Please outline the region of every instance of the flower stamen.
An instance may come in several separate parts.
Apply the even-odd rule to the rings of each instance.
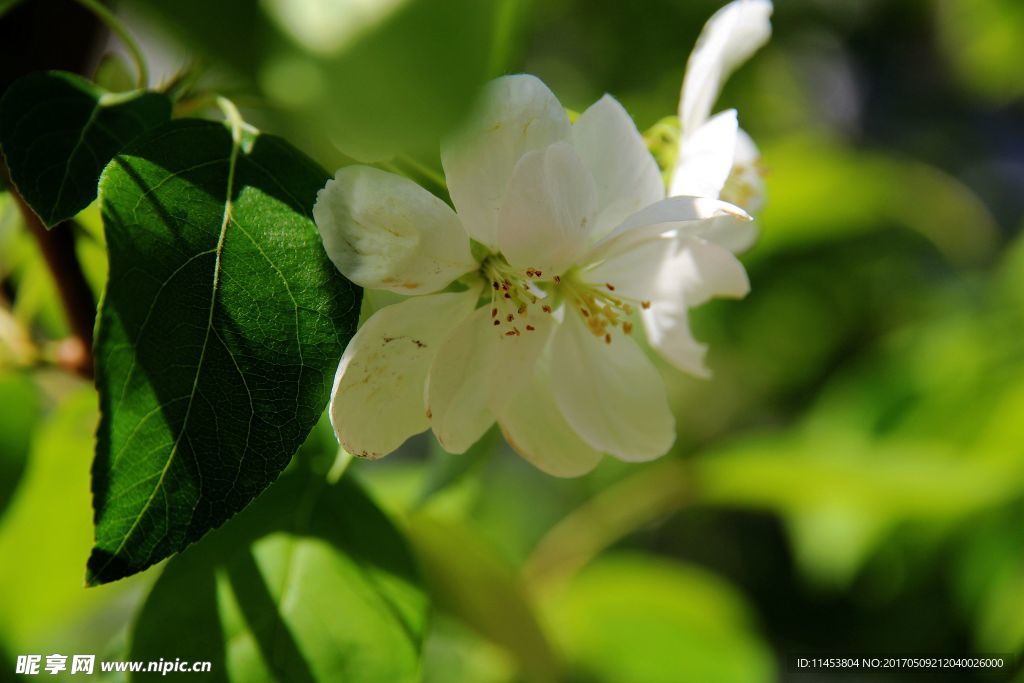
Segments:
[[[633,313],[633,307],[611,293],[616,291],[616,286],[609,281],[600,285],[584,282],[570,274],[561,286],[566,292],[566,301],[571,302],[583,319],[588,329],[594,336],[608,344],[612,342],[612,329],[620,326],[624,334],[631,334],[634,325],[626,319]]]
[[[538,303],[549,295],[534,280],[544,275],[541,270],[530,267],[523,271],[513,268],[501,255],[492,255],[483,260],[479,273],[491,283],[491,316],[495,327],[504,327],[503,336],[511,337],[522,336],[519,327],[515,326],[517,319],[525,323],[530,320],[531,308],[536,306],[545,313],[552,314],[552,307],[546,303]],[[526,325],[526,331],[536,331],[536,325]]]

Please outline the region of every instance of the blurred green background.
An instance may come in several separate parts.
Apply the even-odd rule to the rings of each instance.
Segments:
[[[696,336],[710,344],[711,382],[692,379],[665,367],[680,433],[673,452],[653,464],[627,465],[610,459],[578,481],[553,479],[529,467],[494,437],[464,456],[449,456],[422,437],[382,462],[352,464],[350,471],[397,520],[415,549],[435,609],[424,649],[423,678],[430,683],[538,681],[625,683],[909,680],[908,672],[799,673],[794,657],[818,654],[1000,655],[1015,661],[1024,648],[1024,5],[1018,0],[778,0],[770,43],[730,80],[716,109],[737,106],[741,124],[761,146],[769,191],[758,244],[744,256],[753,290],[742,302],[714,302],[695,312]],[[438,0],[349,3],[364,9],[337,19],[317,0],[135,2],[119,8],[149,53],[158,81],[200,56],[204,85],[232,95],[252,122],[284,135],[332,169],[350,158],[379,159],[403,151],[411,176],[429,182],[419,166],[438,169],[437,138],[461,118],[479,84],[488,77],[521,70],[541,76],[569,108],[581,110],[606,91],[621,99],[642,130],[675,111],[685,60],[716,0]],[[69,332],[47,269],[6,194],[0,193],[0,637],[0,681],[17,653],[123,652],[137,609],[160,569],[106,587],[83,589],[83,564],[92,540],[88,477],[97,400],[90,386],[57,368],[59,342]],[[114,43],[73,3],[27,0],[0,18],[0,88],[25,71],[60,67],[87,73],[115,88],[127,71]],[[97,211],[80,215],[74,237],[87,275],[99,294],[106,265]],[[1024,682],[1018,663],[997,674],[961,671],[934,674],[927,680]],[[314,434],[309,448],[332,453],[330,431]]]

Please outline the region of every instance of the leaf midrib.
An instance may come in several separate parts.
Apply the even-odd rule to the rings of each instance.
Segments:
[[[215,304],[219,283],[223,250],[227,232],[232,217],[234,184],[238,157],[241,146],[241,135],[239,130],[232,129],[232,146],[229,158],[224,211],[216,248],[216,254],[207,323],[199,358],[182,425],[150,496],[137,514],[131,526],[124,534],[121,542],[105,564],[94,574],[100,577],[114,559],[120,555],[143,517],[148,511],[155,497],[162,487],[168,471],[177,454],[182,439],[185,435],[198,388],[201,373],[213,326]],[[156,546],[156,544],[150,552],[150,558]]]

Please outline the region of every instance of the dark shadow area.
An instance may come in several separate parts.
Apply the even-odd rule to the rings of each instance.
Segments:
[[[218,611],[216,573],[197,570],[203,561],[200,556],[180,559],[181,571],[164,573],[157,584],[163,590],[150,596],[146,608],[139,615],[132,634],[130,657],[134,660],[159,661],[189,660],[214,662],[210,673],[189,673],[187,677],[217,683],[226,683],[230,680],[225,665],[225,635]],[[161,674],[155,673],[142,677],[148,679],[161,678]]]
[[[0,21],[0,95],[14,81],[30,73],[49,70],[63,70],[85,74],[98,57],[97,47],[106,36],[107,30],[87,8],[72,0],[48,0],[44,2],[23,1],[8,11]],[[39,38],[46,35],[45,41]],[[60,21],[54,20],[59,15]]]
[[[364,567],[368,589],[380,589],[380,598],[389,601],[388,589],[374,584],[373,575],[386,574],[389,581],[416,582],[416,571],[413,559],[394,527],[352,480],[344,479],[336,485],[325,484],[322,477],[300,465],[281,479],[228,526],[215,531],[169,563],[144,604],[133,640],[132,659],[159,657],[162,651],[184,659],[209,659],[215,672],[226,676],[225,641],[229,638],[220,619],[228,598],[258,647],[263,664],[283,682],[327,680],[317,674],[301,648],[308,641],[292,629],[288,615],[280,612],[281,593],[296,590],[287,586],[268,586],[266,573],[253,549],[256,543],[269,536],[284,534],[296,541],[317,538]],[[392,615],[413,643],[420,641],[422,625],[406,624],[396,606]],[[188,640],[174,637],[178,632],[192,632]],[[302,612],[312,609],[312,605],[298,605],[293,609]],[[336,619],[351,618],[348,614],[338,613]]]
[[[300,683],[312,683],[315,679],[292,632],[277,610],[278,601],[270,592],[251,552],[241,552],[236,562],[228,569],[232,589],[249,627],[253,633],[263,661],[280,679]]]

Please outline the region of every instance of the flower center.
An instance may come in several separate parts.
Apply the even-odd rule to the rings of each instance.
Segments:
[[[519,336],[524,333],[535,331],[535,326],[530,323],[531,316],[552,313],[552,307],[547,300],[550,294],[538,284],[544,275],[542,271],[528,267],[525,272],[512,268],[502,256],[492,254],[483,260],[480,270],[481,275],[489,282],[490,286],[492,324],[500,329],[505,336]]]
[[[528,268],[524,271],[511,267],[502,255],[491,254],[482,261],[479,273],[489,283],[491,323],[506,336],[513,337],[535,331],[536,316],[553,314],[554,309],[564,304],[567,309],[575,309],[593,335],[608,344],[612,343],[616,329],[627,335],[633,331],[634,323],[630,319],[635,310],[632,304],[617,294],[614,283],[595,284],[584,280],[575,267],[562,275],[545,275],[543,271],[535,268]],[[640,306],[645,309],[650,307],[650,301],[640,301]]]
[[[762,193],[761,184],[766,174],[765,170],[759,159],[749,163],[735,163],[731,170],[729,175],[720,194],[722,200],[740,207],[750,212],[758,208],[762,200]]]
[[[629,319],[634,312],[633,306],[615,293],[617,288],[611,282],[601,285],[585,282],[574,272],[570,271],[562,280],[560,288],[564,291],[566,304],[575,308],[584,320],[590,332],[596,337],[602,339],[608,344],[612,343],[614,330],[621,327],[621,332],[627,335],[632,334],[633,322]],[[650,302],[642,300],[641,305],[644,309],[649,308]]]

